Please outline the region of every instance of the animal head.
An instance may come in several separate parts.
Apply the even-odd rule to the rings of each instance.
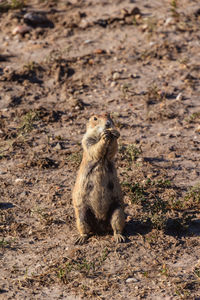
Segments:
[[[96,115],[96,114],[90,117],[89,121],[87,125],[87,132],[90,131],[94,132],[95,131],[97,135],[102,133],[105,129],[114,128],[115,128],[114,122],[112,120],[110,116],[110,114],[106,113],[107,114]]]

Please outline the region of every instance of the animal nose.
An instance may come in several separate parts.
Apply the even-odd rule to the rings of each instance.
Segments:
[[[111,123],[108,119],[106,122],[106,125],[105,125],[107,128],[111,126]]]

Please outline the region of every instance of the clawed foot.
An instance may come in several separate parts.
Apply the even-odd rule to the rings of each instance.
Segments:
[[[120,135],[118,131],[114,129],[108,129],[104,131],[102,135],[103,139],[107,141],[112,140],[114,138],[119,138]]]
[[[102,138],[106,141],[110,141],[112,139],[113,135],[112,135],[110,130],[105,130],[102,134]]]
[[[75,242],[75,245],[82,245],[87,242],[88,238],[88,236],[86,235],[82,235],[78,237]]]
[[[114,136],[115,138],[119,138],[120,134],[117,130],[113,129],[110,130],[110,131],[113,137]]]
[[[118,243],[122,243],[125,242],[125,237],[123,235],[119,234],[114,234],[115,241]]]

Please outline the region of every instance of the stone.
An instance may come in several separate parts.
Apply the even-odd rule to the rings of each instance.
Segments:
[[[131,277],[133,278],[128,278],[126,281],[126,283],[137,282],[138,282],[138,279]]]
[[[18,26],[17,26],[13,29],[12,34],[14,35],[19,34],[23,35],[30,32],[32,29],[30,26],[24,25],[20,25]]]
[[[181,92],[177,95],[176,100],[178,100],[179,101],[183,99],[183,96]]]
[[[16,178],[18,179],[15,179],[15,184],[16,184],[20,185],[24,183],[24,179],[20,178]]]
[[[174,23],[174,19],[172,17],[168,17],[165,22],[164,25],[166,26],[170,25]]]
[[[57,143],[54,149],[59,150],[63,149],[62,148],[60,143]]]
[[[114,81],[112,81],[110,85],[112,87],[116,86],[116,82]]]
[[[200,133],[200,125],[196,127],[198,128],[195,129],[195,133],[196,132]]]
[[[44,14],[32,12],[31,12],[24,14],[24,19],[25,23],[30,24],[28,25],[33,25],[44,24],[49,22],[47,18]]]
[[[114,72],[112,76],[113,78],[113,80],[118,80],[120,78],[120,74],[118,72]]]

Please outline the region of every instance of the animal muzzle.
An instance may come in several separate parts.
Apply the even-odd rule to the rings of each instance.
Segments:
[[[110,128],[111,126],[111,121],[107,120],[105,126],[106,128]]]

